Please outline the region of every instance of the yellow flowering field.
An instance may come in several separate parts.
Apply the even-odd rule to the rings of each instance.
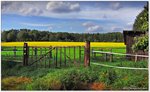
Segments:
[[[43,46],[41,47],[48,46],[84,46],[85,44],[85,42],[27,42],[29,46]],[[91,42],[91,47],[109,47],[120,48],[125,47],[124,43],[122,42]],[[3,42],[2,41],[1,46],[8,46],[6,47],[11,46],[23,46],[24,42]]]

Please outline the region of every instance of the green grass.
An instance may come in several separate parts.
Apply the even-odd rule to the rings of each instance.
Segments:
[[[124,88],[130,88],[128,87],[135,88],[144,88],[148,89],[148,71],[136,70],[129,70],[121,69],[109,68],[95,65],[91,65],[91,66],[86,68],[86,67],[81,66],[79,67],[75,66],[56,68],[47,68],[29,67],[30,66],[24,67],[19,64],[21,63],[3,62],[2,63],[2,87],[3,89],[7,89],[7,85],[8,86],[10,85],[3,84],[3,80],[5,80],[5,78],[10,78],[8,77],[15,76],[19,77],[21,76],[26,77],[32,79],[32,83],[22,84],[21,83],[22,87],[19,87],[18,90],[20,89],[29,90],[38,90],[65,89],[88,89],[90,88],[84,88],[85,84],[86,86],[88,85],[95,82],[101,83],[105,84],[105,89],[110,90],[121,90]],[[123,64],[129,67],[134,67],[132,66],[136,64],[133,62],[125,62]],[[137,67],[141,67],[141,64],[147,65],[147,62],[142,61],[144,62],[140,63],[137,63],[136,65]],[[113,65],[117,65],[122,63],[117,62],[114,62]],[[6,82],[11,82],[11,80],[10,80]],[[111,63],[106,62],[109,64]]]
[[[5,52],[2,51],[2,63],[1,61],[2,67],[2,90],[12,90],[10,89],[19,90],[77,90],[81,89],[90,90],[98,89],[107,90],[135,90],[148,89],[148,71],[146,70],[130,70],[113,68],[100,66],[91,64],[91,66],[89,67],[84,67],[83,64],[84,56],[83,58],[84,51],[82,51],[82,59],[83,60],[79,61],[79,49],[76,49],[76,54],[75,56],[77,64],[74,64],[74,50],[72,47],[70,50],[70,54],[68,53],[68,49],[66,49],[67,56],[68,56],[72,59],[70,61],[67,57],[67,65],[65,67],[64,61],[64,57],[62,53],[62,65],[63,66],[59,67],[60,59],[60,54],[58,50],[58,65],[57,69],[55,66],[54,53],[56,51],[53,51],[53,60],[48,57],[43,59],[39,62],[37,67],[36,64],[35,64],[31,66],[22,66],[22,62],[13,62],[14,58],[4,56],[9,53],[9,56],[13,56],[13,52],[9,51]],[[93,62],[103,64],[122,67],[130,67],[143,68],[147,68],[148,64],[147,60],[138,62],[130,61],[126,60],[125,57],[120,56],[116,56],[112,57],[114,58],[113,62],[105,61],[105,60],[101,54],[97,54],[96,57],[91,57],[91,63]],[[121,53],[125,53],[125,48],[113,48],[112,51],[114,52]],[[17,59],[21,61],[22,61],[22,52],[20,51],[18,52],[17,53],[18,57]],[[100,86],[93,86],[92,87],[93,83],[98,83],[96,84]],[[107,49],[103,48],[103,51],[109,51],[111,50]],[[4,48],[7,50],[11,50],[13,48]],[[40,56],[40,51],[38,51],[38,59]],[[35,59],[34,60],[30,59],[29,63],[33,62]],[[101,48],[94,48],[94,50],[98,50]],[[42,52],[44,53],[45,50],[43,48]],[[49,63],[50,61],[50,68],[48,68]],[[16,49],[22,50],[22,48],[18,48]],[[32,54],[32,51],[30,51],[30,54]],[[45,66],[45,61],[46,63],[46,69]],[[45,51],[48,52],[48,49]],[[61,50],[64,52],[64,49]]]

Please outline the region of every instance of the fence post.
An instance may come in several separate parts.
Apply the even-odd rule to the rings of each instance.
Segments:
[[[93,54],[94,54],[93,51],[94,51],[92,47],[92,57],[92,59],[94,55]]]
[[[23,65],[26,66],[28,65],[28,55],[29,57],[28,48],[28,43],[24,43],[23,56]]]
[[[79,62],[81,62],[81,46],[79,46]]]
[[[35,57],[36,61],[37,59],[37,48],[36,46],[34,51]],[[37,63],[39,62],[36,62],[36,66],[37,68]]]
[[[135,58],[135,62],[137,62],[137,54],[136,52]]]
[[[66,47],[64,47],[64,63],[66,67]]]
[[[16,50],[17,50],[15,45],[14,50],[14,57],[16,60]]]
[[[85,45],[85,49],[84,53],[85,51],[84,56],[85,54],[84,62],[84,66],[90,66],[90,42],[88,41],[86,41]]]
[[[62,56],[62,47],[60,47],[60,66],[61,68]]]
[[[75,54],[76,56],[75,52],[76,54],[75,50],[75,46],[74,48],[74,65],[76,63],[76,59]]]
[[[58,48],[57,46],[55,50],[56,54],[55,52],[55,56],[56,64],[55,62],[57,68],[57,58]]]
[[[47,55],[45,57],[45,69],[46,67]],[[47,48],[45,46],[45,55],[46,53]]]
[[[50,51],[50,58],[52,58],[52,51]],[[51,47],[48,49],[51,50],[53,48]]]
[[[40,49],[40,57],[42,57],[42,46]],[[42,60],[40,60],[40,65],[42,68],[43,63],[42,65]]]
[[[34,58],[33,54],[34,48],[32,46],[32,59],[31,59],[33,62],[33,56]]]
[[[49,69],[50,67],[50,63],[52,56],[52,51],[50,51],[49,56]],[[51,50],[51,47],[49,47],[49,50]]]
[[[107,61],[107,52],[105,55],[105,61]]]
[[[110,62],[114,61],[113,60],[112,48],[111,50],[110,48]]]

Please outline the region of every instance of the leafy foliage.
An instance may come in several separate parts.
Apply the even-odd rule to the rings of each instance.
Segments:
[[[137,17],[135,21],[133,26],[133,30],[140,31],[148,31],[148,3],[144,8],[144,9]]]
[[[91,83],[98,79],[97,74],[96,73],[91,71],[85,70],[82,72],[83,71],[72,70],[67,72],[66,72],[64,76],[63,77],[62,82],[64,85],[65,89],[71,89],[69,90],[80,89],[78,88],[82,89],[84,87],[82,86],[88,83]]]
[[[148,11],[148,2],[147,4],[144,8],[144,9],[137,17],[135,21],[133,26],[133,30],[138,31],[146,31],[146,35],[141,37],[137,37],[133,40],[135,40],[135,42],[132,47],[133,51],[141,50],[146,51],[148,51],[148,32],[147,31],[149,30],[148,19],[148,14],[149,16]]]
[[[141,50],[148,51],[149,46],[148,45],[148,41],[149,43],[148,38],[148,33],[147,35],[140,37],[135,37],[134,41],[135,39],[135,42],[132,47],[132,48],[134,51]]]

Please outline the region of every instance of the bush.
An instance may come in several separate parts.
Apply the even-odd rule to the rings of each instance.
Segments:
[[[42,90],[60,90],[62,88],[62,84],[60,80],[61,76],[63,72],[60,71],[62,70],[58,71],[55,72],[51,73],[50,73],[45,76],[41,78],[37,78],[32,84],[27,85],[27,89]]]
[[[78,71],[80,70],[75,70],[67,71],[62,78],[62,82],[64,87],[64,89],[74,90],[75,89],[88,89],[88,87],[85,88],[86,85],[88,85],[88,83],[91,83],[97,80],[98,79],[97,75],[98,73],[91,71],[87,69],[88,70],[84,69],[86,70]]]
[[[108,85],[110,85],[114,83],[117,78],[117,75],[115,70],[106,70],[105,72],[103,71],[100,76],[99,79],[99,81],[106,83]]]

